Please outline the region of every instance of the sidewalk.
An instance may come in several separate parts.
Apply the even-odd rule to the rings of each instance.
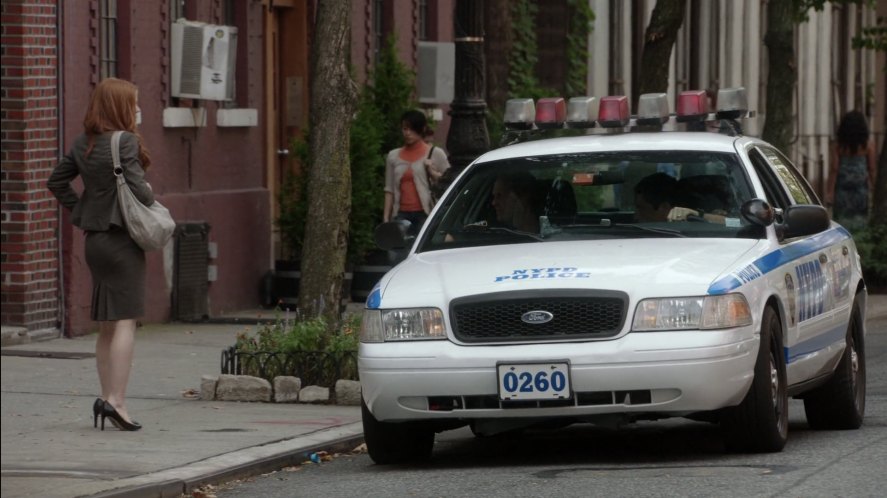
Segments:
[[[186,390],[199,390],[201,374],[219,375],[221,350],[233,344],[237,333],[247,325],[174,323],[144,326],[137,333],[135,359],[128,390],[128,409],[144,428],[132,433],[117,431],[108,421],[105,432],[93,428],[91,406],[99,391],[94,356],[95,335],[72,339],[57,339],[3,348],[0,411],[2,446],[2,483],[0,493],[3,497],[148,496],[177,497],[203,484],[222,482],[304,462],[316,450],[347,452],[363,442],[359,407],[349,406],[200,401],[183,395]]]
[[[129,410],[145,428],[130,434],[111,429],[103,432],[92,427],[91,406],[99,390],[93,354],[95,336],[53,340],[3,348],[1,412],[2,425],[2,497],[149,496],[177,497],[204,484],[219,483],[304,462],[310,453],[320,450],[346,452],[363,442],[359,407],[295,404],[206,402],[183,396],[183,391],[199,389],[201,374],[219,375],[221,350],[234,342],[236,333],[250,326],[224,323],[202,324],[170,324],[149,325],[138,330],[134,365],[129,390]],[[884,326],[887,321],[887,294],[868,296],[869,333],[887,333]]]

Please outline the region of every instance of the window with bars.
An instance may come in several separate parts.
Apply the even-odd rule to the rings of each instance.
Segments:
[[[117,0],[100,0],[99,45],[100,49],[99,58],[99,64],[100,78],[103,79],[111,77],[117,77],[118,71],[118,55],[117,51],[118,43],[118,33],[117,35],[118,21]]]

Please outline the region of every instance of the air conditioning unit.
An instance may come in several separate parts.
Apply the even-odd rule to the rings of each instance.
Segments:
[[[223,101],[233,100],[235,89],[234,84],[237,36],[237,27],[213,25],[181,19],[171,25],[171,79],[172,84],[171,95],[175,97]]]
[[[420,103],[437,104],[448,104],[452,102],[454,95],[455,69],[455,45],[451,42],[420,42],[418,44],[418,99]]]

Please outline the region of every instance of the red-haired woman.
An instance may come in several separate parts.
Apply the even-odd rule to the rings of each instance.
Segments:
[[[125,395],[132,364],[136,321],[144,312],[145,254],[128,233],[119,209],[110,140],[114,131],[124,131],[119,144],[121,165],[126,182],[137,198],[146,205],[151,205],[155,200],[150,186],[143,176],[152,161],[136,128],[140,110],[137,103],[137,87],[130,82],[109,77],[100,82],[94,90],[83,122],[84,130],[49,178],[47,186],[63,206],[72,211],[72,223],[86,232],[85,257],[93,279],[91,318],[100,323],[96,347],[96,361],[102,394],[93,405],[94,427],[101,416],[103,430],[106,417],[120,430],[137,431],[142,427],[130,418],[125,405]],[[82,178],[83,190],[79,195],[70,184],[78,175]]]

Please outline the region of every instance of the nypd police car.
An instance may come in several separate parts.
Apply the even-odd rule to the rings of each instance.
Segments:
[[[493,434],[544,422],[619,423],[675,417],[691,417],[720,423],[727,450],[760,452],[781,451],[788,436],[788,397],[802,398],[808,424],[815,429],[857,429],[862,423],[865,406],[864,316],[866,293],[856,247],[848,231],[831,220],[811,187],[782,153],[759,139],[740,135],[739,119],[746,115],[743,90],[725,89],[719,95],[717,113],[708,114],[704,92],[684,92],[678,99],[677,114],[669,115],[662,95],[642,95],[637,116],[629,117],[625,97],[523,100],[509,101],[507,123],[517,130],[515,143],[484,154],[465,169],[441,199],[414,240],[401,222],[380,225],[376,239],[383,247],[407,250],[406,257],[376,285],[366,303],[359,354],[364,434],[370,455],[377,464],[429,459],[436,432],[468,425],[477,434]],[[520,135],[553,134],[573,129],[573,136],[525,140]]]

